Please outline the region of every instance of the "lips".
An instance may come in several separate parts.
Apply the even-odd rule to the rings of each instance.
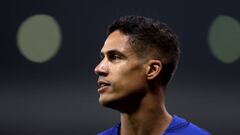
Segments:
[[[107,86],[110,86],[110,83],[104,80],[98,80],[98,82],[97,82],[99,86],[98,91],[100,93],[105,92],[103,91],[107,91],[105,90],[109,87]]]

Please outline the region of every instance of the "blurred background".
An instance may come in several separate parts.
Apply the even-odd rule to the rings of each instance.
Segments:
[[[113,20],[125,15],[142,15],[160,20],[168,24],[178,34],[182,53],[180,63],[175,77],[172,81],[167,92],[167,107],[169,112],[185,118],[216,135],[240,134],[240,106],[240,34],[240,1],[236,0],[221,1],[217,0],[194,1],[190,0],[173,1],[151,0],[146,1],[136,0],[106,1],[86,0],[57,0],[1,0],[0,5],[0,48],[0,135],[93,135],[119,122],[119,112],[98,105],[97,78],[93,71],[99,60],[99,52],[106,37],[106,28]]]

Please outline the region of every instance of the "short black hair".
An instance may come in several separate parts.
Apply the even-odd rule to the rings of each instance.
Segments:
[[[107,35],[109,35],[113,32],[117,30],[118,30],[129,37],[129,42],[131,46],[135,51],[137,55],[143,58],[148,58],[148,57],[156,59],[158,59],[162,62],[163,66],[163,69],[161,73],[161,83],[165,85],[167,85],[172,76],[175,71],[178,64],[179,59],[180,55],[180,49],[178,45],[178,42],[176,34],[164,23],[147,17],[131,15],[132,16],[125,16],[121,17],[113,22],[108,28]]]

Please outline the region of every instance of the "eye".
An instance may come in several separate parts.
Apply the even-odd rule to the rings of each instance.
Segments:
[[[112,55],[108,55],[110,56],[108,57],[110,61],[120,60],[121,58],[122,57],[117,54],[110,54]]]

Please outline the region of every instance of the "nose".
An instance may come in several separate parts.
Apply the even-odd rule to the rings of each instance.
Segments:
[[[105,63],[104,60],[102,60],[95,68],[94,70],[96,75],[106,76],[108,73],[108,69],[106,61]]]

